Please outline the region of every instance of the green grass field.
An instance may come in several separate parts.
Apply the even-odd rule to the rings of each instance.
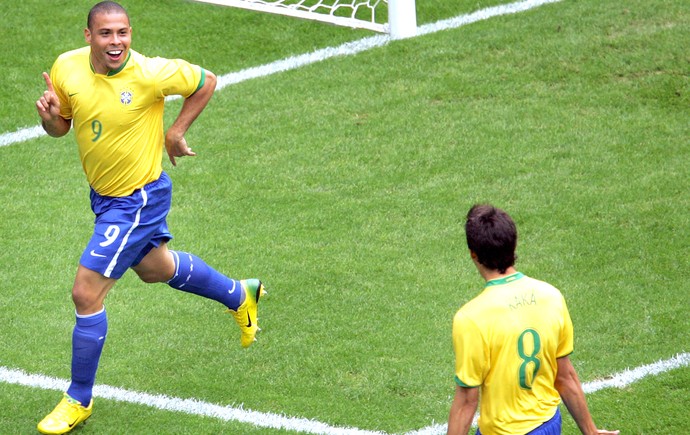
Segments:
[[[467,253],[462,226],[467,209],[476,202],[491,202],[513,214],[520,232],[518,270],[558,286],[566,297],[575,327],[574,363],[584,383],[690,351],[690,289],[686,277],[690,262],[690,11],[681,0],[566,0],[517,14],[498,17],[242,83],[220,90],[186,137],[198,156],[184,159],[173,169],[164,161],[176,187],[170,221],[173,248],[193,252],[233,278],[261,277],[270,293],[260,306],[260,340],[247,351],[240,348],[238,329],[218,304],[158,285],[145,285],[128,272],[107,297],[109,332],[96,383],[319,421],[332,426],[401,434],[446,422],[454,391],[451,325],[453,313],[483,287]],[[85,181],[72,134],[60,139],[43,137],[0,148],[0,367],[68,379],[74,310],[69,293],[78,259],[93,227]],[[126,1],[134,29],[133,48],[146,54],[186,58],[221,75],[369,36],[370,32],[178,0]],[[93,2],[27,0],[8,4],[4,10],[0,134],[39,124],[33,103],[45,88],[41,76],[61,52],[82,45],[86,13]],[[597,423],[625,434],[682,434],[690,428],[690,367],[685,366],[617,389],[606,389],[587,396]],[[94,414],[75,434],[275,434],[288,432],[97,398]],[[32,434],[38,421],[59,401],[59,392],[0,382],[0,434]],[[487,0],[417,0],[419,26],[509,1]],[[565,412],[564,434],[579,433]],[[167,105],[167,122],[171,122],[181,103]]]

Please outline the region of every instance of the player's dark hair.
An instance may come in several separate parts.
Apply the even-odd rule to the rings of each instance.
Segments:
[[[506,212],[491,205],[476,204],[468,212],[465,227],[466,236],[468,248],[477,255],[479,263],[491,270],[497,270],[501,273],[505,273],[508,268],[514,265],[517,258],[515,252],[517,241],[517,231],[515,223]]]
[[[99,14],[118,13],[125,13],[129,22],[129,16],[126,10],[119,4],[115,2],[111,1],[102,1],[93,6],[89,12],[87,19],[87,27],[89,30],[93,30],[92,27],[93,21],[95,16]]]

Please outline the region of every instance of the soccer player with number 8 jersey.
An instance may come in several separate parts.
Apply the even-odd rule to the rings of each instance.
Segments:
[[[71,294],[76,308],[76,322],[72,337],[71,382],[61,401],[38,425],[38,431],[47,434],[64,434],[92,415],[92,391],[108,325],[104,301],[109,291],[120,277],[130,268],[146,283],[164,282],[175,289],[196,294],[220,302],[232,314],[240,328],[242,347],[250,347],[258,330],[257,304],[265,289],[258,279],[234,280],[217,271],[193,254],[168,249],[167,242],[173,238],[165,221],[171,205],[172,191],[171,179],[162,169],[162,154],[165,149],[172,164],[177,165],[177,158],[196,155],[187,144],[185,133],[203,110],[214,93],[216,78],[214,73],[180,59],[149,58],[130,49],[132,31],[128,14],[122,6],[107,0],[94,5],[89,13],[84,34],[87,46],[59,55],[49,74],[43,74],[47,89],[35,104],[43,127],[51,137],[65,136],[73,126],[83,168],[90,186],[91,207],[96,217],[93,234],[81,257]],[[167,95],[181,95],[185,100],[176,119],[165,133],[163,123],[164,101]]]
[[[581,385],[569,357],[573,350],[573,325],[564,299],[559,290],[549,284],[526,276],[515,269],[517,234],[516,225],[507,213],[490,205],[475,205],[468,213],[465,227],[466,237],[471,259],[486,282],[483,292],[460,308],[453,320],[452,336],[455,355],[455,371],[456,393],[451,408],[448,426],[448,435],[468,434],[478,403],[480,407],[477,435],[557,435],[561,433],[561,418],[559,406],[561,398],[583,434],[617,434],[618,431],[597,430],[589,412]]]

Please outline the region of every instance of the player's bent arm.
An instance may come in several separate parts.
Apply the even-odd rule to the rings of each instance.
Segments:
[[[479,397],[479,388],[468,388],[456,386],[456,393],[451,408],[449,417],[447,435],[466,435],[469,431],[477,408]]]
[[[48,135],[55,137],[61,137],[68,133],[71,127],[71,121],[60,116],[60,104],[58,99],[54,92],[50,91],[46,91],[43,96],[36,101],[36,106],[38,114],[41,119],[41,125]]]
[[[36,102],[37,111],[42,121],[42,127],[51,137],[60,137],[65,135],[71,129],[71,121],[64,118],[60,115],[61,107],[60,101],[56,93],[49,75],[44,71],[42,75],[45,81],[47,89],[43,94]]]
[[[185,99],[179,114],[175,121],[168,130],[166,134],[166,139],[174,141],[183,137],[186,132],[199,115],[204,109],[213,95],[216,85],[217,80],[215,75],[206,69],[205,76],[204,85],[189,97]]]
[[[166,133],[165,138],[165,147],[171,163],[176,167],[176,157],[189,156],[194,156],[196,155],[188,145],[184,137],[185,133],[197,117],[203,111],[214,92],[216,84],[216,77],[211,71],[205,71],[205,78],[204,85],[184,101],[182,108],[176,120]]]
[[[56,118],[58,119],[47,121],[42,119],[42,126],[46,133],[52,137],[61,137],[67,134],[71,127],[71,122],[61,117]]]
[[[555,381],[555,386],[568,410],[572,416],[582,433],[586,435],[595,434],[605,434],[616,435],[620,431],[610,431],[597,429],[589,412],[584,393],[578,376],[568,356],[557,359],[558,369]]]

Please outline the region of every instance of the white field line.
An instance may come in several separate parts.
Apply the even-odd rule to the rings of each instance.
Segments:
[[[373,435],[382,433],[351,428],[335,427],[317,421],[243,409],[242,407],[223,406],[192,399],[185,399],[145,393],[104,385],[96,385],[93,392],[95,397],[129,403],[147,406],[162,410],[216,418],[225,421],[233,421],[252,424],[260,427],[298,431],[304,433],[316,434]],[[36,374],[28,374],[22,371],[0,366],[0,382],[3,382],[50,390],[66,391],[70,381]]]
[[[354,428],[333,426],[313,420],[248,410],[238,407],[218,405],[193,399],[185,399],[134,391],[103,385],[96,385],[94,389],[94,397],[147,406],[163,410],[216,418],[225,421],[233,421],[252,424],[259,427],[288,430],[312,434],[335,435],[385,435],[384,433]],[[603,380],[594,381],[583,384],[584,391],[589,394],[607,388],[623,388],[641,379],[690,365],[690,353],[681,353],[669,359],[627,370]],[[23,371],[0,366],[0,382],[50,390],[65,391],[68,387],[70,381],[42,375],[28,374]],[[446,424],[435,424],[415,431],[409,432],[405,435],[440,435],[446,432]]]
[[[392,40],[389,35],[377,35],[334,47],[329,47],[312,52],[276,61],[272,63],[246,69],[240,71],[219,76],[216,91],[220,90],[227,86],[256,78],[263,77],[326,60],[338,56],[344,56],[353,55],[374,48],[385,45]],[[494,17],[522,12],[545,4],[558,2],[563,0],[524,0],[508,4],[488,8],[453,18],[418,27],[418,36],[455,28]],[[13,132],[0,133],[0,147],[26,141],[46,135],[41,126],[21,128]],[[172,97],[167,100],[173,100],[177,97]]]

